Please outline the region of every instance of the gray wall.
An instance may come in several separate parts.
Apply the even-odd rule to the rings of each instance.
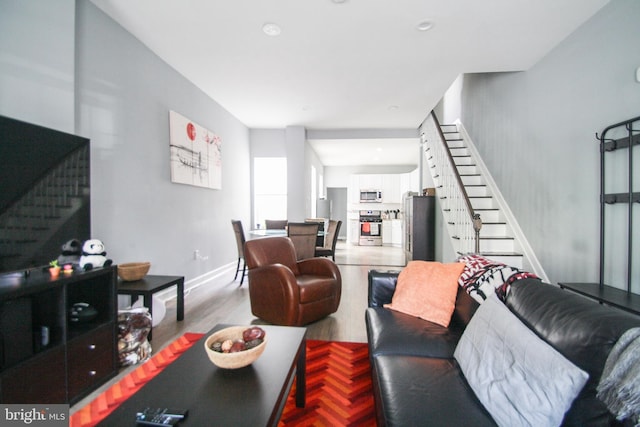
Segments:
[[[465,76],[462,91],[462,120],[546,271],[552,281],[597,281],[599,256],[599,151],[595,133],[600,132],[608,125],[640,115],[640,84],[634,80],[635,70],[640,64],[640,2],[636,0],[614,0],[527,72],[495,74],[474,74]],[[624,269],[618,268],[607,281],[614,286],[624,286],[617,277]],[[635,293],[640,291],[640,280],[636,280]],[[618,237],[626,242],[626,234]]]
[[[74,113],[75,53],[73,48],[75,36],[75,0],[59,0],[54,3],[48,0],[0,0],[0,114],[44,126],[71,133],[75,131]]]
[[[235,240],[229,220],[234,218],[250,224],[250,194],[249,131],[243,124],[194,86],[88,1],[77,1],[77,12],[74,1],[36,1],[0,0],[2,8],[0,27],[0,62],[1,114],[76,133],[91,139],[92,169],[92,235],[104,241],[109,257],[117,263],[148,260],[152,262],[151,273],[184,275],[186,279],[195,281],[222,267],[235,264]],[[222,190],[213,190],[171,183],[169,164],[169,110],[174,110],[221,136],[223,153]],[[5,11],[11,11],[11,26],[5,26]],[[193,253],[197,248],[205,259],[194,260]],[[72,28],[75,19],[77,34]]]

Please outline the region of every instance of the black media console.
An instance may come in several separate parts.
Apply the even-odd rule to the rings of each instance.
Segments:
[[[34,269],[27,274],[22,272],[0,274],[0,403],[32,403],[36,404],[75,403],[118,373],[116,337],[117,303],[116,285],[117,281],[117,266],[85,271],[62,272],[56,277],[52,277],[48,270]],[[74,321],[69,312],[75,303],[87,303],[98,312],[92,318],[82,321]]]

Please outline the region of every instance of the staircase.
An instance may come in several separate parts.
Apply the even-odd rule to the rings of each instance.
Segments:
[[[512,232],[477,166],[476,161],[467,147],[458,129],[458,125],[441,125],[441,129],[457,170],[460,176],[474,213],[479,214],[482,221],[479,240],[479,252],[483,255],[494,260],[519,268],[523,268],[523,254],[517,250],[516,242]],[[456,225],[446,221],[450,225]]]
[[[76,214],[89,203],[89,178],[88,161],[89,149],[86,145],[68,156],[38,181],[17,201],[0,213],[0,270],[12,270],[38,259],[41,255],[42,247],[62,229],[68,221],[73,221]],[[64,241],[56,242],[56,250]],[[57,252],[49,256],[52,260],[56,256]],[[67,236],[68,240],[79,236]]]
[[[533,272],[545,280],[546,275],[529,246],[516,221],[497,188],[461,123],[440,125],[433,112],[423,125],[422,139],[426,161],[436,186],[436,195],[439,199],[443,215],[456,254],[477,253],[493,260],[518,268]],[[477,243],[472,219],[474,214],[479,215],[482,222]]]

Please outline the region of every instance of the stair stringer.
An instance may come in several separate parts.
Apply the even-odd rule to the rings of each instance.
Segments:
[[[508,205],[476,147],[460,120],[456,119],[454,122],[467,148],[471,154],[482,177],[506,221],[523,254],[523,268],[534,273],[544,281],[549,282],[548,276],[540,263],[515,217]]]

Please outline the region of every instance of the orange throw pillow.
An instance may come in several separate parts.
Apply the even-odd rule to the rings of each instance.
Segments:
[[[400,273],[397,282],[396,288],[391,304],[385,304],[384,307],[421,318],[448,328],[455,305],[459,277],[465,267],[465,263],[446,263],[419,261],[411,261]]]

